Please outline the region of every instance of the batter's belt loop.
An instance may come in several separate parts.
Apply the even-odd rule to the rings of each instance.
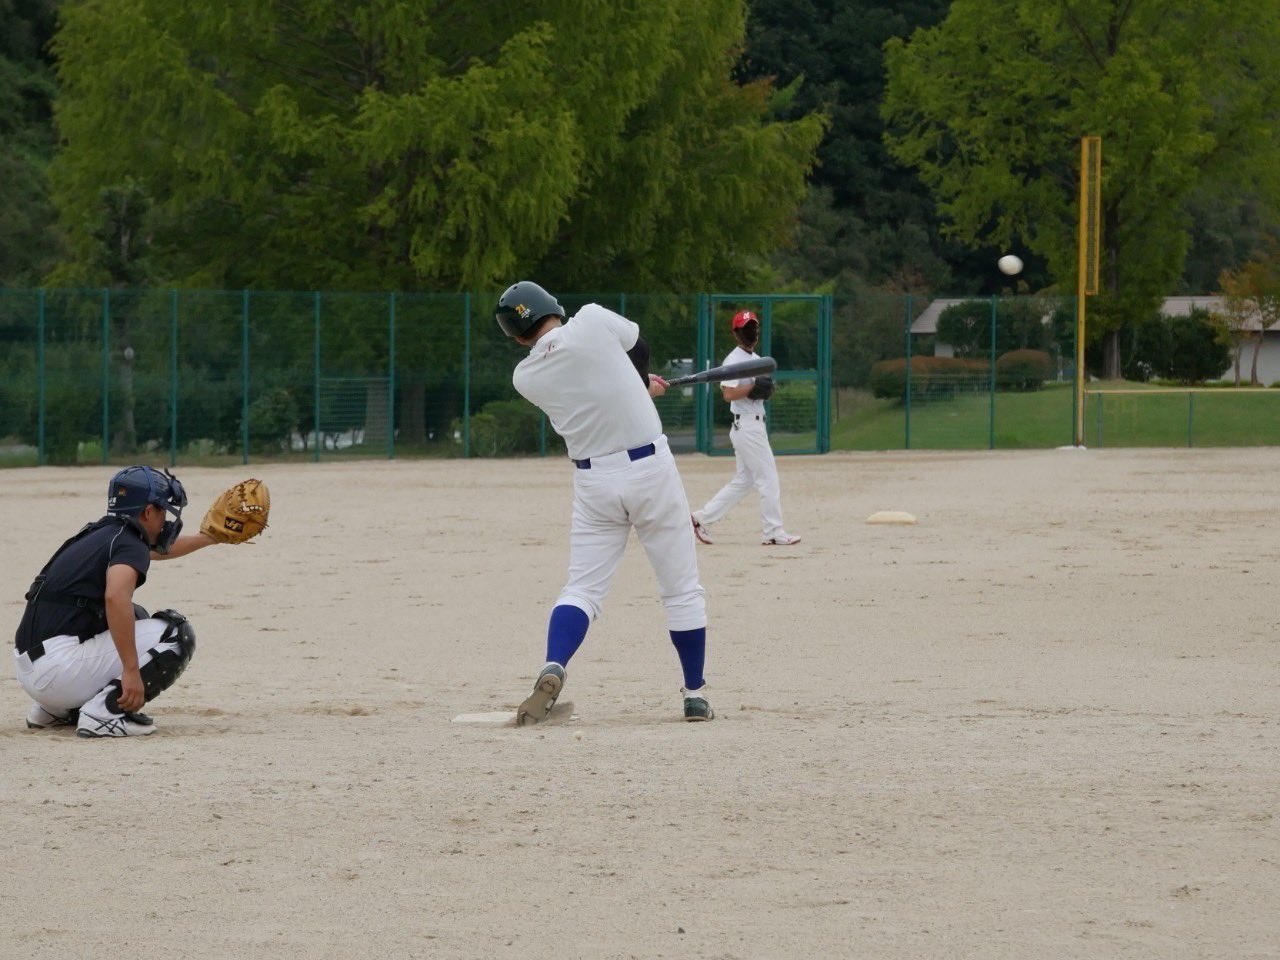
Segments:
[[[627,450],[626,452],[630,460],[634,461],[646,458],[652,456],[656,453],[656,444],[650,443],[645,445]],[[573,460],[575,467],[579,469],[591,469],[592,465],[590,458],[579,460]]]

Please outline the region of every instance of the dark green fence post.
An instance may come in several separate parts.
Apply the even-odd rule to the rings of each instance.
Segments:
[[[391,292],[389,302],[389,345],[388,368],[388,446],[387,455],[388,459],[394,459],[395,453],[394,437],[395,433],[395,348],[396,326],[396,292]]]
[[[313,396],[313,429],[314,433],[313,448],[313,462],[319,462],[322,439],[321,422],[321,299],[319,291],[314,291],[313,296],[313,376],[314,383]]]
[[[996,295],[992,295],[991,300],[990,370],[989,379],[990,400],[989,405],[989,449],[995,449],[995,408],[996,386],[996,333],[998,309]]]
[[[242,463],[248,464],[249,460],[249,446],[250,440],[249,417],[249,334],[250,292],[245,288],[242,292],[242,362],[241,366],[242,392]]]
[[[45,438],[46,427],[45,346],[45,290],[41,287],[38,291],[37,306],[37,388],[38,400],[37,423],[37,465],[44,465],[46,461]]]
[[[109,288],[103,288],[101,328],[102,348],[102,464],[106,465],[108,461],[110,422],[110,305]]]
[[[818,422],[818,453],[830,452],[832,379],[831,372],[833,297],[828,294],[822,296],[819,308],[819,340],[818,347],[819,395]]]
[[[1188,435],[1188,442],[1187,444],[1189,448],[1194,446],[1193,439],[1194,407],[1194,391],[1188,390],[1188,397],[1189,402],[1188,411],[1188,425],[1187,429]]]
[[[171,467],[176,465],[177,444],[178,364],[178,292],[175,288],[171,293],[170,328],[171,343],[170,348],[170,454],[169,461]]]
[[[911,363],[911,333],[912,311],[912,295],[907,293],[905,303],[906,308],[904,325],[905,331],[905,347],[904,438],[904,449],[911,449],[911,394],[912,390]]]
[[[470,405],[471,351],[471,293],[467,292],[464,299],[465,313],[464,338],[464,384],[462,442],[463,440],[463,458],[470,458]]]
[[[694,385],[695,421],[695,448],[708,455],[711,453],[713,444],[711,406],[701,385]],[[711,349],[710,314],[711,310],[707,294],[699,293],[696,308],[697,324],[697,338],[693,372],[700,372],[707,363]]]

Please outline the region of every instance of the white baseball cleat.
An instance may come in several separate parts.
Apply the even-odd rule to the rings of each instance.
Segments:
[[[27,727],[33,729],[41,729],[74,725],[77,721],[77,711],[73,710],[63,711],[50,710],[38,702],[33,702],[27,716],[26,723]]]
[[[801,542],[801,537],[783,532],[771,537],[765,537],[762,541],[762,545],[780,545],[785,546],[795,544]]]
[[[706,526],[699,522],[696,518],[691,515],[691,520],[695,536],[701,543],[709,545],[713,543],[713,541]]]
[[[144,713],[105,714],[102,718],[87,714],[82,708],[77,725],[77,736],[88,738],[106,738],[150,735],[155,731],[154,721]]]
[[[549,663],[541,670],[533,691],[518,708],[515,722],[517,727],[536,724],[547,718],[555,704],[565,680],[565,669],[557,663]]]

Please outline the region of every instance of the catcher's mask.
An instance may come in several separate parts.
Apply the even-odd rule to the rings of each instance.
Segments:
[[[181,514],[188,501],[184,488],[175,476],[167,470],[161,471],[145,466],[137,465],[122,469],[110,481],[108,492],[108,513],[136,520],[147,505],[155,505],[173,517],[165,521],[154,545],[155,551],[166,554],[182,530]]]
[[[513,338],[523,337],[547,316],[565,317],[564,309],[551,294],[537,284],[530,281],[520,281],[510,286],[500,297],[495,313],[497,323],[506,335]]]
[[[760,326],[758,316],[752,311],[745,310],[735,313],[732,322],[732,328],[735,338],[747,349],[753,348],[758,341]]]

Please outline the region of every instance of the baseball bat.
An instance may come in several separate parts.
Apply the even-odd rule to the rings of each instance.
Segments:
[[[715,367],[692,374],[671,379],[667,381],[668,386],[698,383],[727,381],[771,374],[777,369],[777,362],[773,357],[763,356],[744,361]]]

